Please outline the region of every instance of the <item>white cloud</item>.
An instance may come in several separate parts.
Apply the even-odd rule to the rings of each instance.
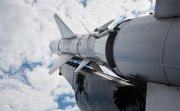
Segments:
[[[29,111],[44,111],[48,109],[51,111],[78,111],[77,106],[73,107],[70,106],[64,109],[59,109],[56,101],[58,97],[64,94],[72,94],[74,93],[70,86],[64,78],[64,77],[58,75],[58,71],[53,75],[48,75],[48,66],[56,57],[55,55],[51,55],[51,53],[49,50],[49,45],[50,41],[59,37],[60,37],[58,30],[53,18],[53,13],[58,13],[65,22],[71,28],[73,32],[78,34],[87,33],[78,20],[81,19],[85,23],[88,29],[92,30],[110,20],[120,16],[126,16],[129,18],[137,16],[131,12],[136,10],[141,13],[139,15],[146,15],[151,6],[150,2],[147,0],[102,0],[88,0],[88,4],[85,9],[79,2],[79,0],[1,0],[0,3],[0,80],[2,76],[4,78],[0,82],[0,110],[5,111]],[[24,62],[28,62],[28,64],[39,62],[42,63],[42,66],[38,66],[32,70],[19,71],[14,75],[11,74],[11,71],[19,70],[21,66]],[[26,76],[27,81],[30,85],[22,83],[21,76]],[[74,98],[70,98],[66,97],[65,100],[67,102],[75,102]]]
[[[64,94],[74,94],[73,89],[72,91],[71,87],[64,78],[63,76],[53,75],[49,76],[47,72],[49,71],[45,68],[39,67],[36,67],[32,72],[28,71],[26,76],[30,85],[25,84],[20,81],[16,79],[4,79],[0,80],[0,110],[3,111],[33,111],[42,111],[49,110],[51,111],[58,110],[58,105],[56,101],[58,97]],[[78,110],[77,106],[71,107],[70,106],[65,109],[61,110],[64,111],[78,111]],[[65,102],[75,103],[75,102],[74,98],[71,98],[65,97]]]
[[[0,17],[1,15],[0,22],[1,31],[0,36],[0,45],[1,49],[0,58],[0,65],[2,69],[7,70],[8,70],[9,67],[13,67],[18,68],[24,60],[25,59],[26,59],[31,62],[38,61],[48,62],[50,59],[48,58],[49,48],[49,43],[51,39],[51,38],[55,37],[59,34],[58,33],[52,21],[53,21],[53,17],[51,15],[51,21],[48,21],[47,18],[43,18],[36,10],[36,9],[25,3],[21,0],[10,0],[6,1],[1,1],[0,6]]]
[[[32,87],[28,86],[17,80],[13,79],[3,79],[5,80],[0,80],[0,99],[1,97],[0,104],[0,110],[3,111],[44,111],[50,109],[57,109],[57,104],[50,95],[41,91],[35,90],[37,89],[32,89]]]
[[[135,17],[132,11],[136,10],[142,13],[140,15],[148,14],[147,13],[151,6],[149,0],[105,0],[107,1],[101,0],[89,0],[86,8],[84,9],[82,5],[80,4],[78,0],[58,0],[60,1],[48,0],[4,0],[6,1],[1,1],[0,6],[0,17],[1,15],[0,22],[0,48],[2,53],[0,53],[0,66],[3,70],[7,70],[11,67],[18,68],[26,58],[29,62],[42,61],[45,65],[49,64],[50,60],[49,55],[49,42],[54,39],[60,37],[58,30],[53,18],[53,13],[58,13],[68,26],[76,33],[80,34],[87,33],[78,20],[81,19],[91,31],[95,28],[103,24],[109,20],[113,19],[119,16]]]
[[[65,100],[66,102],[75,103],[75,99],[74,98],[70,98],[68,95],[66,98],[65,96]]]
[[[68,107],[65,109],[61,109],[58,111],[79,111],[79,109],[76,105],[75,107]]]
[[[57,70],[54,74],[50,75],[48,73],[48,69],[46,68],[41,67],[37,67],[32,71],[28,71],[26,75],[27,78],[29,83],[30,83],[32,87],[43,92],[49,93],[53,93],[52,94],[55,98],[59,96],[60,95],[67,94],[69,93],[74,94],[74,93],[70,85],[65,79],[63,76],[59,76]]]

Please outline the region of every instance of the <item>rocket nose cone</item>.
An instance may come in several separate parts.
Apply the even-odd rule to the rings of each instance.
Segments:
[[[53,40],[50,44],[49,47],[52,53],[59,54],[60,54],[59,45],[60,39],[55,39],[57,40]]]

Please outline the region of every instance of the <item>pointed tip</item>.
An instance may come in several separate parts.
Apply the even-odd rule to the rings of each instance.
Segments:
[[[111,20],[100,27],[99,28],[99,29],[103,29],[108,28],[108,27],[114,20],[115,19]]]
[[[58,17],[58,16],[55,12],[54,17]]]
[[[62,38],[71,38],[76,36],[69,28],[61,19],[57,14],[54,14],[54,18],[58,27],[60,33]]]

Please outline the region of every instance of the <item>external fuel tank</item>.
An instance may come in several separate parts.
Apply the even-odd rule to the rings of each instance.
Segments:
[[[148,15],[150,16],[141,17],[133,19],[129,21],[118,31],[114,41],[113,48],[113,56],[115,64],[119,72],[119,75],[123,76],[127,78],[130,76],[137,77],[138,79],[142,79],[144,81],[162,83],[173,85],[180,86],[180,17],[160,19],[156,19],[153,15]]]

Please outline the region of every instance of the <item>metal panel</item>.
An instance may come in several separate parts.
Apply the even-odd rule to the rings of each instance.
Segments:
[[[64,64],[60,69],[61,74],[62,74],[72,87],[74,89],[73,85],[73,81],[75,73],[74,72],[76,68],[77,67],[73,67],[67,64]]]
[[[180,86],[180,18],[175,18],[173,19],[172,20],[172,25],[167,35],[167,36],[164,47],[163,60],[163,64],[168,80],[172,86],[173,85]]]
[[[69,28],[58,16],[59,15],[55,14],[54,17],[57,25],[62,38],[69,38],[76,37],[76,36]]]
[[[94,52],[96,56],[97,57],[106,62],[107,61],[106,58],[105,49],[106,51],[106,44],[108,37],[108,35],[105,35],[105,36],[99,39],[96,39],[94,45]]]
[[[145,91],[138,88],[137,87],[119,79],[103,73],[96,72],[92,72],[92,70],[86,67],[85,67],[77,73],[72,72],[76,69],[73,67],[76,67],[74,63],[68,62],[68,64],[63,65],[61,68],[62,75],[68,80],[75,91],[76,95],[76,100],[79,107],[82,111],[133,111],[138,111],[143,109],[144,111],[145,105],[145,98],[143,94],[141,93],[145,93]]]
[[[156,0],[155,13],[155,18],[160,18],[175,17],[180,16],[180,0]]]
[[[165,43],[164,52],[164,64],[169,64],[177,66],[180,66],[180,58],[179,60],[180,56],[180,18],[176,18],[178,19],[172,19],[172,24],[170,29],[169,30],[168,35],[167,33],[167,38]]]
[[[87,36],[81,37],[79,41],[77,46],[78,50],[78,55],[79,53],[80,57],[86,58],[84,57],[90,57],[88,58],[94,57],[93,48],[94,42],[95,40],[96,39],[88,35]]]
[[[154,16],[152,16],[152,15],[139,18],[134,19],[128,22],[118,33],[115,40],[114,45],[114,49],[113,54],[114,56],[114,60],[118,69],[124,76],[133,75],[137,76],[146,81],[153,81],[161,83],[168,83],[168,82],[164,73],[162,65],[162,54],[164,42],[167,33],[169,29],[171,24],[171,20],[169,19],[158,20],[152,17]]]
[[[79,41],[79,39],[77,38],[73,38],[71,39],[61,39],[60,43],[59,44],[59,48],[60,52],[65,53],[73,54],[77,54],[78,53],[77,50],[78,52],[77,45]]]
[[[176,87],[164,85],[153,83],[148,83],[147,88],[146,106],[146,111],[180,111],[180,88],[178,87]]]
[[[58,44],[60,43],[61,39],[56,39],[54,40],[50,43],[49,47],[51,51],[52,52],[56,54],[60,54],[61,53],[59,49]]]
[[[172,66],[167,66],[166,64],[165,69],[164,67],[169,83],[169,84],[173,85],[180,86],[180,66],[179,68]]]

